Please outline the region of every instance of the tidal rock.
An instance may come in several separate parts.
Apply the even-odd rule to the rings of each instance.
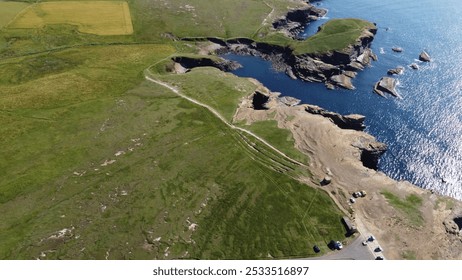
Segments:
[[[351,71],[345,71],[342,73],[348,77],[353,78],[355,78],[357,76],[357,72]]]
[[[305,111],[311,114],[320,115],[324,117],[329,118],[334,124],[343,129],[351,129],[361,131],[365,130],[364,119],[365,121],[365,116],[357,114],[343,115],[334,112],[328,111],[318,106],[312,105],[305,105]]]
[[[392,75],[399,75],[403,74],[404,70],[404,68],[402,67],[398,67],[393,69],[388,70],[387,74]]]
[[[348,76],[344,74],[339,74],[341,75],[335,75],[330,78],[331,82],[336,85],[351,90],[355,88],[352,83],[351,77]]]
[[[374,88],[374,92],[375,92],[383,97],[385,97],[385,93],[388,93],[396,97],[400,97],[396,90],[397,80],[393,78],[387,77],[382,77],[380,81],[375,84]]]
[[[419,66],[415,63],[413,63],[409,65],[409,67],[415,70],[418,70],[419,68]]]
[[[395,52],[398,52],[399,53],[403,52],[403,48],[399,47],[394,47],[391,49]]]
[[[354,61],[349,64],[348,65],[347,69],[349,70],[356,71],[363,70],[365,66],[360,63],[356,61]]]
[[[422,51],[422,52],[419,56],[419,60],[423,61],[424,62],[430,62],[431,60],[430,56],[429,55],[429,54],[424,51]]]

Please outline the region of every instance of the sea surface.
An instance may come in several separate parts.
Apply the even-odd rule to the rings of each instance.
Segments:
[[[303,103],[315,104],[329,110],[343,114],[358,113],[366,116],[367,132],[388,145],[389,149],[382,157],[379,163],[379,169],[396,180],[407,180],[423,188],[432,189],[440,193],[462,200],[462,0],[409,0],[405,1],[391,0],[322,0],[313,3],[329,10],[326,17],[307,26],[304,36],[315,34],[318,27],[329,19],[354,17],[368,20],[377,24],[378,32],[372,44],[372,49],[378,55],[379,60],[363,71],[353,80],[356,90],[326,90],[323,84],[309,83],[291,79],[283,73],[278,73],[272,69],[271,63],[255,57],[228,55],[227,58],[239,61],[244,67],[233,72],[237,75],[256,78],[273,91],[301,99]],[[384,98],[372,92],[373,84],[386,75],[387,70],[398,66],[405,67],[404,75],[396,76],[399,81],[398,90],[403,99],[390,97]],[[428,51],[433,60],[429,63],[418,62],[418,56],[422,50]],[[404,48],[403,53],[395,53],[391,50],[395,45]],[[415,61],[421,68],[416,71],[407,66]]]

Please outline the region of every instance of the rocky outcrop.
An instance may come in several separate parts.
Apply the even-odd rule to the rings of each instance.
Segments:
[[[173,57],[172,60],[188,70],[197,67],[204,67],[208,66],[217,68],[223,71],[232,71],[242,67],[239,63],[220,58],[218,59],[214,58],[200,57]]]
[[[346,48],[340,51],[331,51],[323,53],[295,54],[290,47],[279,46],[261,42],[257,42],[247,38],[237,38],[226,40],[218,38],[184,38],[181,40],[194,41],[207,39],[215,44],[222,46],[221,49],[214,51],[218,54],[222,54],[231,53],[241,55],[245,55],[258,56],[273,63],[273,68],[279,71],[287,73],[290,77],[294,79],[298,78],[305,81],[325,83],[328,88],[342,87],[349,89],[354,89],[351,79],[355,77],[355,72],[362,70],[371,63],[372,60],[377,60],[377,56],[369,49],[377,30],[375,26],[368,29],[364,30],[355,42]],[[281,30],[288,29],[288,33],[293,37],[295,33],[300,32],[298,28],[288,28],[294,22],[301,24],[307,22],[315,16],[325,15],[325,11],[311,6],[306,8],[289,12],[285,17],[280,19],[273,24],[274,28]]]
[[[341,51],[332,51],[320,54],[306,54],[293,56],[293,60],[288,63],[292,68],[294,75],[303,80],[314,82],[324,82],[328,88],[332,88],[333,86],[337,86],[349,89],[355,89],[351,82],[351,78],[355,75],[351,73],[362,70],[371,63],[372,60],[377,60],[377,56],[369,48],[377,30],[375,27],[368,30],[365,30],[355,43]]]
[[[419,56],[419,60],[425,62],[430,62],[431,60],[431,56],[430,58],[429,54],[424,51],[422,51],[422,52]]]
[[[454,219],[448,219],[444,221],[443,224],[445,227],[447,233],[452,234],[457,236],[462,235],[461,229],[457,223],[456,223]]]
[[[397,53],[403,52],[403,48],[399,47],[394,47],[391,49],[395,52],[399,52]]]
[[[252,97],[252,108],[255,110],[268,110],[268,104],[267,104],[270,99],[270,96],[259,91],[255,91]]]
[[[344,74],[339,74],[341,75],[335,75],[331,77],[330,78],[330,82],[335,85],[343,88],[350,89],[350,90],[355,89],[355,88],[352,83],[352,77]]]
[[[295,106],[300,104],[301,100],[293,97],[288,96],[284,96],[277,99],[284,104],[290,107]]]
[[[361,151],[361,157],[360,159],[364,166],[371,169],[378,170],[378,162],[381,156],[386,152],[387,148],[386,144],[379,142],[364,138],[365,139],[359,139],[358,143],[353,145]]]
[[[363,131],[365,128],[364,122],[365,116],[357,114],[345,115],[341,115],[337,113],[328,111],[318,106],[312,105],[305,105],[305,111],[311,114],[321,115],[322,116],[328,118],[335,124],[339,127],[343,129],[351,129],[359,131]]]
[[[413,63],[409,65],[410,68],[416,70],[420,69],[419,68],[419,66],[415,63]]]
[[[375,84],[374,88],[374,92],[375,92],[380,95],[380,96],[385,97],[385,93],[388,93],[396,97],[400,97],[396,90],[397,82],[397,80],[393,78],[387,77],[382,77],[380,81]]]
[[[323,17],[327,14],[327,10],[318,8],[311,5],[308,5],[307,7],[300,9],[290,11],[283,17],[279,19],[273,23],[273,27],[277,30],[281,31],[288,36],[297,39],[299,34],[303,31],[305,27],[309,22],[317,20],[319,17]]]
[[[393,69],[388,70],[387,74],[390,75],[400,75],[404,73],[404,68],[402,67],[398,67]]]

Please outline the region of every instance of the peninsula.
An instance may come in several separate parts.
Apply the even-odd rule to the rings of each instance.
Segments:
[[[383,256],[389,259],[457,259],[462,257],[461,227],[462,207],[460,202],[403,182],[394,181],[375,169],[387,146],[365,132],[364,116],[353,114],[345,116],[286,97],[281,98],[255,79],[241,78],[226,72],[240,66],[219,56],[225,53],[256,55],[272,61],[276,68],[297,79],[323,83],[330,88],[342,87],[352,89],[357,71],[365,71],[375,57],[370,48],[377,30],[375,24],[359,19],[334,19],[322,26],[317,34],[304,40],[297,35],[304,26],[327,12],[301,0],[274,0],[258,1],[236,0],[129,0],[125,1],[62,1],[36,2],[0,1],[0,142],[3,148],[0,152],[0,259],[269,259],[313,257],[332,253],[329,240],[340,240],[346,247],[356,239],[372,233],[384,249]],[[360,231],[347,238],[342,216]],[[352,204],[350,197],[360,190],[368,195]]]

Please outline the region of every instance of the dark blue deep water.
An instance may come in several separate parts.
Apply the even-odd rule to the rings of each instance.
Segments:
[[[352,17],[362,18],[376,23],[379,29],[372,46],[373,51],[379,56],[379,60],[360,73],[354,81],[356,90],[326,90],[323,84],[315,84],[292,80],[283,73],[278,73],[272,70],[271,64],[258,58],[231,55],[227,57],[238,61],[245,67],[233,72],[240,76],[253,77],[264,83],[270,90],[301,99],[305,103],[314,104],[342,114],[358,113],[366,116],[367,132],[388,145],[389,149],[380,160],[379,169],[396,180],[407,180],[423,188],[434,189],[439,192],[462,200],[462,0],[387,0],[322,0],[318,5],[329,10],[326,18],[307,26],[306,35],[314,34],[319,25],[330,19]],[[397,77],[400,83],[398,89],[403,99],[380,97],[372,92],[373,84],[386,74],[387,70],[397,66],[406,66],[405,73]],[[432,63],[421,63],[416,61],[423,49],[432,56]],[[407,65],[416,62],[421,66],[418,71],[410,70]],[[394,46],[399,46],[404,49],[404,53],[395,53],[390,49]]]

